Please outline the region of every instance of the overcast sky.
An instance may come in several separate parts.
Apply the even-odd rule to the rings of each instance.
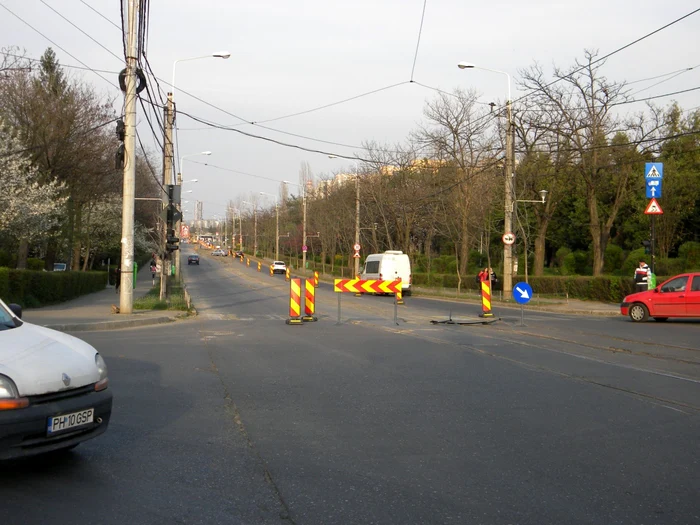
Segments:
[[[424,0],[235,0],[151,1],[147,57],[164,90],[169,90],[175,60],[227,50],[232,54],[228,60],[209,58],[177,63],[175,99],[179,111],[228,126],[249,122],[258,122],[308,110],[411,79]],[[508,1],[427,0],[413,80],[446,91],[475,88],[484,102],[503,102],[507,92],[506,76],[479,70],[458,70],[460,60],[507,72],[513,77],[513,99],[518,97],[516,82],[518,71],[538,61],[549,74],[552,64],[565,67],[582,58],[584,49],[598,49],[603,56],[700,7],[695,0],[670,0]],[[182,167],[185,181],[197,177],[198,183],[185,183],[183,199],[191,201],[185,219],[192,219],[195,199],[203,201],[205,219],[224,212],[227,201],[256,196],[262,205],[271,205],[274,199],[259,196],[260,191],[277,195],[281,180],[298,181],[301,162],[308,162],[316,178],[352,168],[352,161],[327,158],[327,154],[301,151],[229,131],[215,130],[181,115],[178,119],[178,156],[211,150],[212,156],[189,157]],[[0,46],[20,46],[30,58],[38,58],[51,45],[62,64],[115,72],[102,74],[108,81],[89,71],[70,69],[71,75],[92,83],[121,109],[122,99],[115,78],[125,64],[88,37],[123,58],[120,28],[120,0],[0,0]],[[332,154],[363,157],[359,146],[366,141],[393,144],[403,142],[422,119],[424,104],[437,93],[414,83],[408,83],[322,110],[262,124],[270,128],[319,140],[310,140],[249,124],[239,126],[242,131]],[[698,13],[609,58],[602,71],[610,80],[631,82],[696,67],[671,79],[667,76],[634,84],[638,99],[700,86],[700,17]],[[685,110],[700,105],[700,90],[655,101],[666,105],[676,99]],[[147,148],[159,150],[139,105],[139,132]],[[220,111],[187,95],[185,91],[219,107]],[[5,10],[11,10],[45,37]],[[643,108],[643,104],[632,104],[630,110]]]

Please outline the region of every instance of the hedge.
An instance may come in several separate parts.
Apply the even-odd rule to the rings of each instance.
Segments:
[[[63,302],[90,293],[103,290],[107,283],[107,273],[98,271],[84,272],[51,272],[13,269],[0,267],[0,298],[6,303],[17,303],[24,307],[36,307]]]
[[[537,277],[529,276],[528,281],[536,294],[549,295],[566,295],[570,298],[599,301],[613,303],[621,302],[626,295],[636,292],[634,280],[628,277],[608,276],[593,277],[589,276],[547,276]],[[412,283],[417,286],[444,288],[457,288],[457,276],[453,274],[437,274],[415,273],[412,276]],[[462,278],[462,290],[477,290],[478,286],[474,276],[469,275]],[[524,276],[513,276],[513,284],[525,280]],[[657,284],[661,283],[670,277],[657,276]],[[500,289],[498,284],[495,289]]]

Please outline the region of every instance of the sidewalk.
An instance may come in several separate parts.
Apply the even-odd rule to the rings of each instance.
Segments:
[[[60,304],[32,309],[24,309],[22,318],[28,322],[65,332],[105,330],[111,330],[166,323],[174,321],[183,316],[183,312],[179,311],[158,310],[136,311],[131,314],[112,314],[112,305],[119,306],[119,296],[113,286],[108,286],[104,290],[83,296]],[[136,285],[134,289],[134,299],[144,297],[152,287],[151,274],[146,267],[138,273]]]

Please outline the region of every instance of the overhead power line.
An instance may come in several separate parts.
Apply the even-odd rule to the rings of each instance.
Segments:
[[[422,32],[425,15],[427,0],[424,0],[421,18],[418,35],[414,56],[413,63],[411,71],[410,80],[412,82],[414,78],[414,74],[417,60]]]
[[[103,76],[95,70],[69,52],[46,35],[27,22],[0,2],[0,7],[3,8],[31,29],[51,43],[59,49],[81,64],[116,89],[121,91],[117,85]]]

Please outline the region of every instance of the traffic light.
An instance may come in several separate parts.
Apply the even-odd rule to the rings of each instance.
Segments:
[[[644,253],[646,254],[650,254],[651,252],[651,241],[649,240],[644,240],[643,239],[642,244],[644,247]]]
[[[171,252],[175,251],[179,249],[179,245],[178,244],[180,240],[177,236],[176,238],[174,229],[168,229],[166,240],[166,251]]]

